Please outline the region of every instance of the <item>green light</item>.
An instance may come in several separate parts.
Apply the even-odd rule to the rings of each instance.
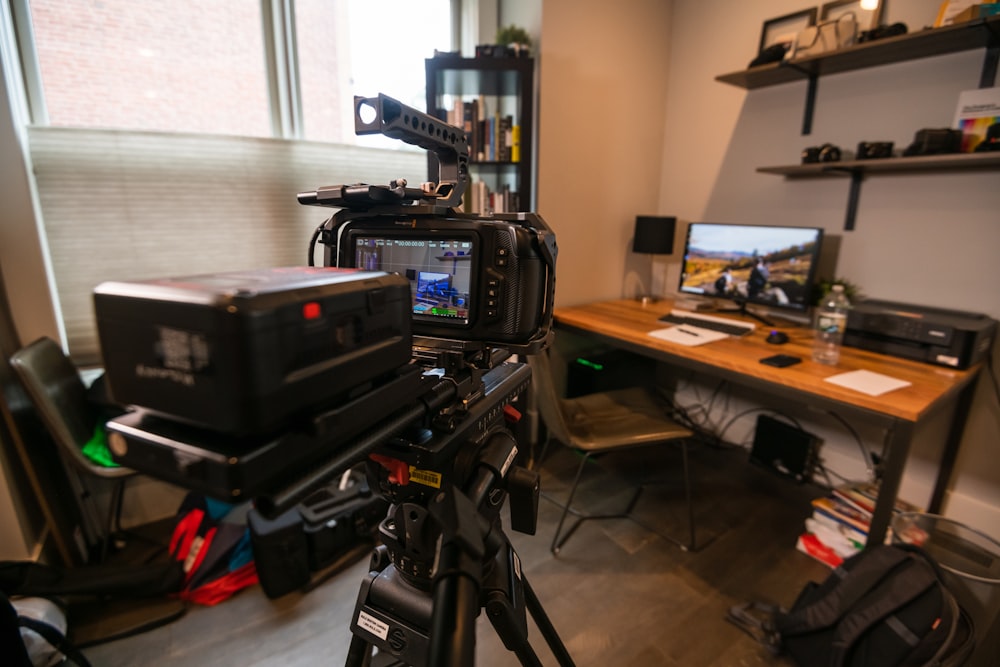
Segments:
[[[578,358],[574,361],[581,365],[586,366],[593,369],[597,371],[603,370],[603,365],[598,363],[592,362],[586,359],[582,358]]]

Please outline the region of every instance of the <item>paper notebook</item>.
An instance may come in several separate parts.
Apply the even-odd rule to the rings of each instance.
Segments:
[[[728,338],[728,334],[685,324],[648,332],[649,336],[686,346],[696,346]]]
[[[879,396],[888,392],[905,387],[910,386],[910,382],[867,370],[858,370],[839,374],[825,378],[825,381],[858,391],[873,396]]]

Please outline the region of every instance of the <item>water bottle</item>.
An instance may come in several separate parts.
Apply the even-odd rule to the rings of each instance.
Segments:
[[[813,359],[818,362],[830,365],[836,365],[839,360],[841,347],[846,327],[847,314],[850,304],[845,294],[843,285],[837,284],[832,286],[832,290],[824,299],[817,310],[813,354]]]

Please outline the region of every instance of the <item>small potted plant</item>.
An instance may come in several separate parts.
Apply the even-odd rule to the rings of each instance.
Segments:
[[[506,47],[509,53],[517,57],[526,56],[530,53],[531,43],[531,38],[527,31],[521,27],[513,25],[508,25],[498,29],[496,37],[496,43]]]
[[[818,306],[831,290],[833,286],[838,284],[843,286],[845,295],[852,304],[863,298],[860,287],[846,279],[842,278],[835,278],[831,279],[822,279],[818,281],[815,287],[813,296],[812,305]]]

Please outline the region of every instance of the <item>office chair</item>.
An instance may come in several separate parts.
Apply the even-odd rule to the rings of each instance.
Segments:
[[[95,534],[92,539],[100,546],[100,560],[106,558],[111,541],[120,530],[120,516],[126,479],[136,474],[134,470],[123,467],[106,467],[93,462],[83,454],[82,446],[92,438],[99,418],[98,411],[87,398],[87,390],[76,367],[54,340],[43,337],[14,353],[10,359],[10,364],[19,378],[39,417],[63,456],[80,475],[82,487],[78,492],[84,500],[88,495],[86,476],[110,480],[113,484],[108,514],[103,526],[91,527]]]
[[[565,504],[557,503],[564,509],[549,550],[557,555],[564,544],[584,520],[627,518],[689,552],[696,549],[695,528],[687,447],[687,440],[693,433],[664,415],[662,408],[650,391],[641,387],[594,393],[570,399],[561,398],[556,390],[548,352],[527,357],[532,370],[532,386],[540,415],[548,430],[548,436],[539,457],[541,462],[551,441],[555,440],[576,451],[581,459]],[[646,446],[659,446],[669,441],[677,441],[681,444],[685,495],[687,507],[689,536],[686,542],[676,539],[640,522],[632,513],[644,487],[639,485],[623,512],[611,514],[585,514],[575,509],[572,505],[584,468],[593,457],[624,449]],[[569,513],[579,518],[563,535],[563,527]]]

